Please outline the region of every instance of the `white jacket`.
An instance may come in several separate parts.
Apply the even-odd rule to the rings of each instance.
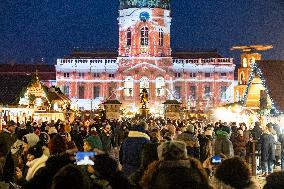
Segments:
[[[37,158],[30,162],[27,162],[26,164],[29,168],[26,176],[26,180],[29,181],[32,179],[35,174],[40,168],[45,167],[45,164],[48,158],[47,156],[43,154],[41,157]]]

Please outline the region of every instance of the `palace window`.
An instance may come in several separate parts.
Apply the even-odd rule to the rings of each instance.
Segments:
[[[223,72],[221,73],[220,74],[221,77],[226,77],[227,75],[227,73]]]
[[[210,86],[205,86],[204,91],[204,97],[208,99],[209,98],[210,98],[211,89]]]
[[[220,93],[221,95],[221,99],[224,100],[225,100],[227,96],[226,97],[227,86],[221,86],[220,91],[221,89]]]
[[[175,73],[175,77],[177,78],[181,78],[181,73],[177,72],[179,73]]]
[[[68,73],[64,73],[63,76],[64,74],[64,78],[69,78],[70,74]]]
[[[143,46],[148,46],[149,38],[149,29],[147,27],[143,27],[141,30],[140,36],[141,34],[140,39],[140,45]]]
[[[109,74],[109,78],[114,78],[115,76],[115,74]]]
[[[165,82],[163,77],[157,77],[156,80],[156,96],[164,96],[164,92],[165,88],[164,90],[165,86]]]
[[[84,99],[85,87],[83,86],[79,86],[78,91],[78,98],[80,99]]]
[[[146,88],[149,96],[149,88],[150,82],[148,78],[146,77],[142,77],[140,80],[140,94],[142,92],[143,88]]]
[[[189,76],[190,74],[190,78],[195,78],[196,77],[196,73],[190,73]]]
[[[127,33],[126,36],[127,40],[127,44],[125,45],[130,46],[131,46],[131,29],[129,29],[131,28],[127,29]]]
[[[124,95],[127,97],[132,97],[133,95],[134,81],[132,77],[126,77],[124,84]]]
[[[181,87],[179,86],[175,86],[175,95],[176,99],[181,99]]]
[[[81,79],[82,78],[84,77],[84,73],[79,72],[78,75]]]
[[[63,85],[62,88],[63,93],[67,96],[69,96],[69,85]]]
[[[212,76],[211,75],[210,73],[205,73],[205,77],[207,78]]]
[[[192,99],[196,99],[196,86],[190,86],[190,95]]]
[[[99,78],[100,77],[100,73],[95,73],[93,74],[94,78]]]
[[[100,97],[100,86],[94,86],[93,91],[93,98],[95,99],[99,97]]]
[[[159,46],[163,46],[164,42],[164,34],[162,29],[160,27],[159,32]]]
[[[115,93],[114,95],[115,90],[114,92],[114,87],[108,87],[108,99],[114,99],[115,97]]]

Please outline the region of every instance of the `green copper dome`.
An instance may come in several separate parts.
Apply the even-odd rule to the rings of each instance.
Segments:
[[[143,8],[141,7],[155,8],[170,9],[170,0],[120,0],[120,9],[135,8]]]

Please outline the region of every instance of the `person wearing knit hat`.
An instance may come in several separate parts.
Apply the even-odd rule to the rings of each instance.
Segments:
[[[29,150],[28,149],[34,146],[39,142],[39,138],[36,134],[32,133],[28,133],[30,134],[27,134],[23,136],[24,146],[24,150],[25,152]]]
[[[187,126],[186,131],[185,131],[177,136],[177,140],[182,141],[186,143],[187,151],[187,155],[188,155],[195,158],[199,159],[200,157],[200,145],[198,139],[195,135],[195,132],[194,125],[191,124]]]
[[[229,138],[230,138],[230,136],[228,130],[226,128],[222,127],[222,128],[217,130],[216,133],[216,138],[214,146],[214,150],[216,155],[225,155],[227,158],[234,157],[234,152],[233,145]]]
[[[194,133],[195,132],[195,128],[194,125],[190,124],[189,124],[186,129],[186,131],[190,133]]]
[[[180,141],[167,141],[158,146],[158,148],[157,148],[159,160],[172,161],[180,160],[188,158],[187,157],[187,152],[186,145],[184,142]]]
[[[87,137],[84,141],[84,144],[83,148],[85,152],[92,151],[95,149],[97,149],[102,150],[103,146],[102,148],[102,143],[100,137],[97,135],[93,136],[91,136]]]

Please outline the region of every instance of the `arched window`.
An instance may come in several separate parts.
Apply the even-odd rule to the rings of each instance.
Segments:
[[[165,89],[165,82],[163,77],[157,77],[156,80],[156,96],[164,96],[165,92],[164,93]]]
[[[149,79],[146,77],[142,77],[140,80],[140,93],[141,93],[143,88],[146,88],[148,92],[149,95]]]
[[[127,29],[127,35],[126,33],[127,42],[127,46],[131,46],[131,29],[129,29],[131,28]]]
[[[124,84],[124,95],[127,97],[132,97],[133,95],[134,81],[132,77],[128,76],[129,77],[126,77]]]
[[[243,58],[243,67],[247,67],[247,59],[245,58]]]
[[[140,45],[144,46],[148,46],[148,42],[149,38],[148,40],[149,33],[149,29],[147,27],[143,27],[141,30],[140,43]]]
[[[159,31],[159,46],[163,46],[164,40],[164,36],[163,29],[160,28]]]

